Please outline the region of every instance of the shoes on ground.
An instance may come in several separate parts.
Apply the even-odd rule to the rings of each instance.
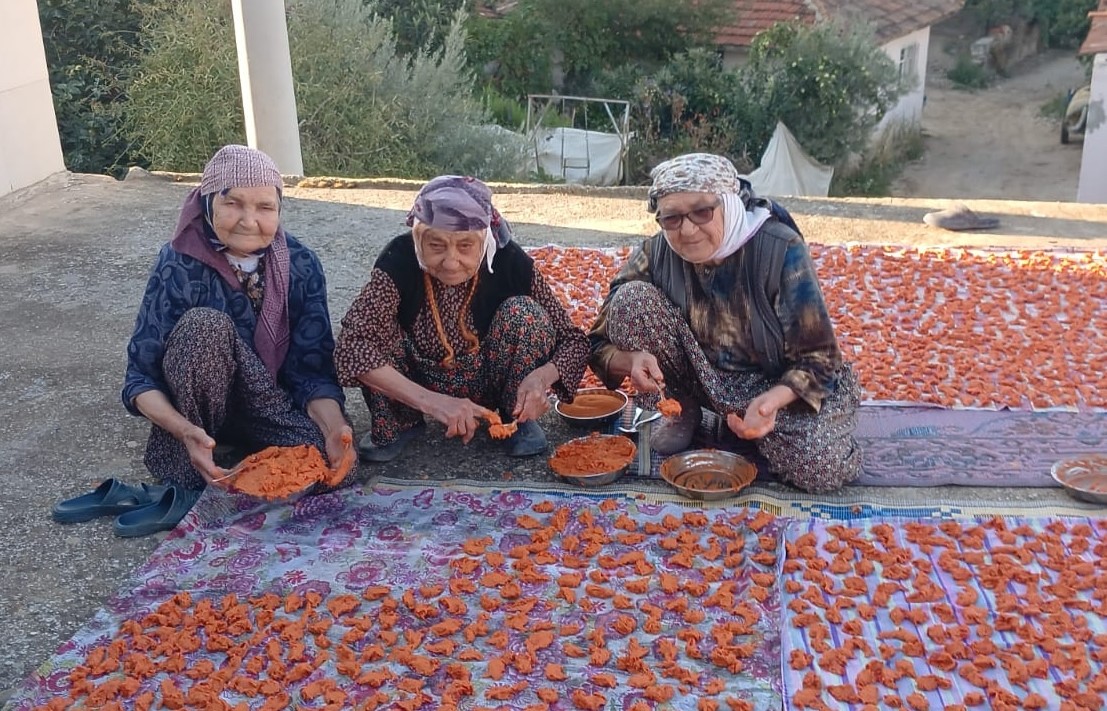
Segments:
[[[527,457],[545,453],[548,445],[547,438],[541,426],[534,419],[517,423],[517,430],[511,437],[506,440],[508,447],[508,455],[512,457]]]
[[[155,503],[166,490],[167,486],[146,484],[132,485],[118,479],[110,478],[105,480],[92,492],[59,502],[52,507],[52,518],[59,523],[75,523],[87,521],[102,516],[116,516]]]
[[[121,537],[136,537],[149,535],[157,532],[172,530],[182,520],[198,499],[203,490],[186,489],[175,485],[167,486],[156,503],[121,514],[116,520],[113,527],[114,533]]]
[[[695,433],[702,420],[702,409],[701,405],[681,402],[681,414],[674,417],[663,418],[660,422],[654,425],[650,435],[650,446],[652,450],[662,454],[672,454],[686,450],[691,444]]]
[[[420,423],[409,429],[402,431],[393,442],[378,446],[373,443],[369,434],[364,435],[359,442],[358,446],[359,456],[361,460],[366,462],[381,463],[389,462],[399,457],[411,442],[426,431],[426,422]]]

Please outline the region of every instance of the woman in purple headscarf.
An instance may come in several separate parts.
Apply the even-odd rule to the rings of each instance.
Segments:
[[[537,420],[548,408],[548,390],[553,389],[563,398],[571,398],[582,377],[589,352],[584,331],[574,326],[529,256],[513,241],[509,226],[492,205],[492,193],[484,183],[469,177],[439,176],[422,187],[407,218],[412,230],[391,240],[377,260],[368,282],[343,319],[334,359],[342,385],[361,387],[371,415],[371,432],[358,443],[362,459],[379,463],[394,459],[424,428],[427,415],[446,426],[446,435],[470,442],[488,411],[497,412],[505,422],[514,420],[519,428],[507,441],[508,455],[521,457],[544,453],[548,442]]]
[[[341,459],[343,435],[353,435],[343,412],[344,396],[333,367],[333,342],[322,266],[314,253],[280,227],[282,178],[274,162],[264,152],[231,144],[220,149],[205,166],[200,186],[187,195],[172,241],[163,246],[151,274],[127,351],[128,361],[122,400],[129,411],[154,423],[144,459],[149,471],[181,499],[192,499],[218,472],[212,459],[216,440],[252,451],[272,445],[314,444],[332,463]]]

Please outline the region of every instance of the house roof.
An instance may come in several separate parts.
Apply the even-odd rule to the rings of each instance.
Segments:
[[[717,40],[719,44],[748,48],[755,36],[778,22],[796,19],[809,24],[830,18],[859,19],[872,23],[878,43],[885,43],[941,21],[959,12],[965,4],[965,0],[788,0],[782,1],[760,0],[734,0],[735,23],[719,32]]]
[[[1079,51],[1081,55],[1090,54],[1107,53],[1107,0],[1100,0],[1098,9],[1090,13],[1091,25],[1089,32]]]

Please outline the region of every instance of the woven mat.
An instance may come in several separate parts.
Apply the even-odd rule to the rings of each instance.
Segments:
[[[790,522],[784,533],[789,558],[782,569],[783,630],[782,650],[787,708],[859,709],[864,701],[884,708],[945,709],[961,703],[968,707],[1062,709],[1064,700],[1086,694],[1078,708],[1100,708],[1107,700],[1104,666],[1107,655],[1107,608],[1102,601],[1102,586],[1092,583],[1101,570],[1106,522],[1079,518],[1017,519],[933,525],[885,518],[839,524],[815,520]],[[824,706],[803,705],[818,699]]]
[[[1057,460],[1107,451],[1107,413],[954,410],[942,408],[870,405],[860,408],[856,437],[864,452],[862,476],[853,484],[861,486],[921,487],[954,485],[980,487],[1058,487],[1049,472]],[[719,448],[718,432],[719,418],[707,411],[694,440],[694,446]],[[761,480],[775,481],[753,446],[728,447],[758,463]],[[634,410],[631,402],[611,431],[630,425]],[[653,452],[651,477],[658,478],[664,455]],[[637,461],[630,469],[637,476]]]

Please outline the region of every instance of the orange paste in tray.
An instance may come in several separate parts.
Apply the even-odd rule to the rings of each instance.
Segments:
[[[613,392],[600,392],[596,393],[585,393],[576,395],[572,403],[560,403],[559,410],[567,416],[584,418],[591,417],[603,417],[617,412],[624,404],[623,398]]]
[[[286,498],[304,490],[318,482],[328,482],[332,474],[318,449],[310,444],[287,447],[272,446],[249,456],[242,462],[238,475],[232,480],[234,490],[263,499],[274,500]]]
[[[633,442],[622,436],[593,434],[592,435],[565,443],[556,449],[548,464],[554,472],[562,476],[588,476],[614,471],[628,464],[635,456],[637,449]]]
[[[1069,485],[1081,490],[1098,494],[1107,494],[1107,456],[1093,456],[1087,458],[1067,460],[1058,473],[1059,478]]]

